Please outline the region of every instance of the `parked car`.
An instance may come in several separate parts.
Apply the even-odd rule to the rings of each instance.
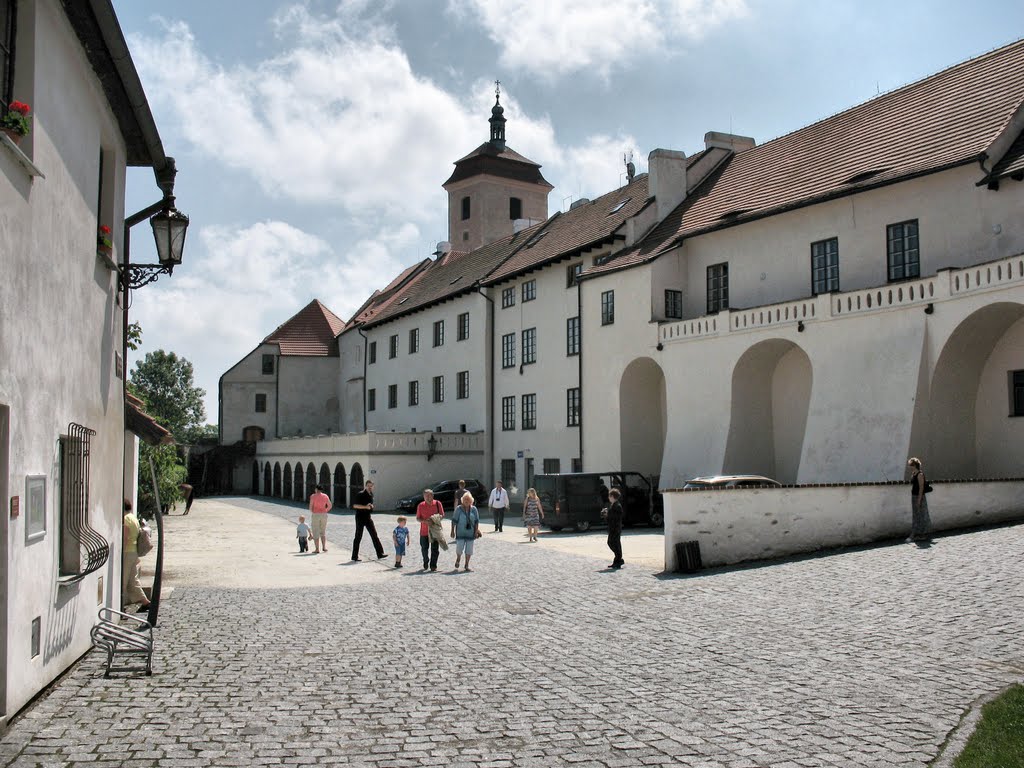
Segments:
[[[534,485],[545,511],[544,525],[555,532],[571,526],[578,531],[585,531],[596,525],[607,525],[600,512],[608,505],[608,493],[611,488],[618,488],[622,493],[620,500],[623,506],[625,525],[646,524],[660,527],[664,522],[663,499],[657,488],[657,477],[629,471],[612,471],[592,473],[544,474],[534,476]]]
[[[434,492],[434,499],[442,503],[446,511],[450,516],[454,507],[454,494],[458,487],[458,479],[437,482],[429,486]],[[489,490],[476,479],[466,479],[466,490],[473,495],[475,505],[479,509],[486,508],[489,496]],[[401,499],[397,502],[397,508],[401,511],[414,514],[418,505],[423,499],[422,490],[418,493]]]
[[[726,488],[743,487],[747,488],[760,487],[780,487],[782,483],[766,477],[757,475],[717,475],[713,476],[705,476],[693,478],[684,485],[684,489],[717,488]]]

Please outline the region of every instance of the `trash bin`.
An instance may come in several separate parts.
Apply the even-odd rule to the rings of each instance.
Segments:
[[[684,573],[694,573],[698,571],[702,568],[700,549],[698,541],[686,541],[675,544],[677,559],[677,572]]]

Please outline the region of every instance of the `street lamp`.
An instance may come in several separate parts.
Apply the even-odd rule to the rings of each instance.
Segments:
[[[427,441],[427,460],[430,461],[435,454],[437,449],[438,441],[435,435],[432,433]]]
[[[158,186],[163,190],[164,196],[160,201],[126,218],[124,223],[123,260],[118,266],[121,278],[121,289],[125,295],[125,312],[127,316],[127,295],[129,290],[139,288],[154,282],[162,274],[172,274],[174,267],[181,264],[185,237],[189,221],[188,217],[174,207],[175,198],[173,192],[176,169],[173,157],[167,157],[165,166],[156,172]],[[159,264],[131,264],[130,259],[130,228],[148,218],[153,229]]]

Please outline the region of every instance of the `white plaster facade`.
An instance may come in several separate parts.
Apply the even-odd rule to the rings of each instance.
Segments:
[[[117,273],[96,255],[97,229],[105,223],[113,230],[117,259],[124,219],[125,165],[131,160],[119,120],[133,120],[149,112],[144,100],[133,115],[115,111],[79,36],[86,34],[57,0],[18,3],[14,97],[33,106],[32,130],[17,149],[6,137],[0,137],[0,305],[4,308],[0,334],[0,491],[4,504],[0,534],[4,562],[0,575],[0,722],[5,722],[87,650],[98,606],[120,606],[122,499],[134,496],[135,437],[125,434],[121,315]],[[88,501],[81,506],[82,521],[110,546],[102,566],[80,577],[86,567],[78,539],[68,530],[75,502],[65,485],[71,483],[70,454],[83,455],[72,445],[62,462],[62,440],[72,432],[73,423],[91,430],[87,460],[80,469]],[[112,44],[117,21],[109,4],[99,3],[103,44]],[[45,492],[41,517],[34,519],[28,484],[39,479]],[[132,79],[142,93],[129,58],[119,76]],[[112,65],[105,75],[113,82],[119,81]],[[99,43],[91,51],[101,55]]]
[[[1023,369],[1024,253],[1024,185],[1009,181],[997,191],[976,186],[978,170],[970,165],[694,237],[652,263],[583,281],[584,357],[585,467],[614,465],[648,446],[651,466],[659,465],[664,488],[683,484],[689,477],[720,472],[766,474],[786,483],[851,482],[902,479],[907,456],[921,454],[934,478],[1023,476],[1024,422],[1007,415],[1007,372]],[[886,283],[886,225],[910,219],[919,220],[921,279]],[[810,243],[839,236],[840,292],[810,297]],[[729,262],[729,310],[707,315],[705,301],[707,266]],[[684,291],[684,320],[663,322],[663,290],[668,286]],[[600,325],[600,294],[610,289],[616,292],[616,323]]]

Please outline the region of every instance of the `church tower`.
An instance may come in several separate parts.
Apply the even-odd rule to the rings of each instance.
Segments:
[[[500,104],[500,90],[496,89],[496,99],[490,119],[490,140],[482,144],[469,154],[455,162],[455,170],[443,186],[449,198],[449,240],[456,251],[469,251],[513,233],[515,220],[527,219],[537,222],[548,218],[547,198],[552,186],[541,175],[540,166],[506,146],[504,109]]]

